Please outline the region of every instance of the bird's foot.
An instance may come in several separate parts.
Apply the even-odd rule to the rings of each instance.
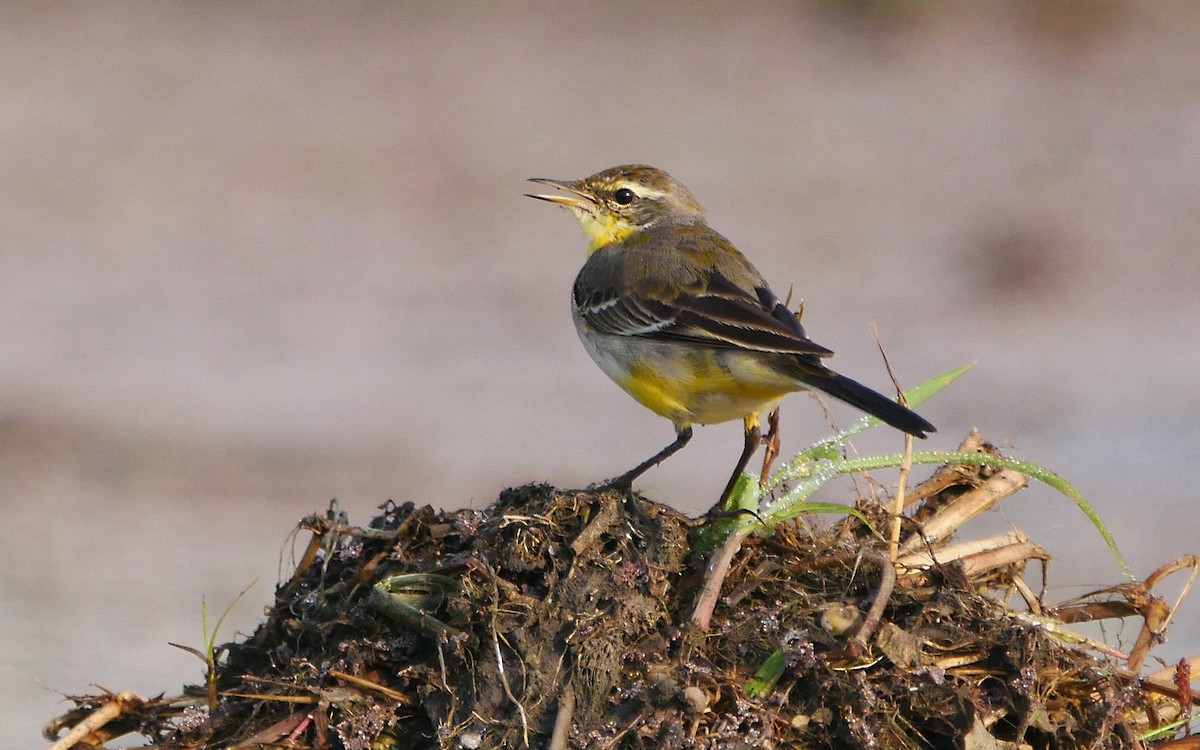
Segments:
[[[734,519],[744,515],[752,516],[762,524],[765,525],[765,521],[759,513],[754,510],[747,508],[739,508],[725,509],[719,504],[711,509],[703,516],[698,519],[704,523],[710,523]]]

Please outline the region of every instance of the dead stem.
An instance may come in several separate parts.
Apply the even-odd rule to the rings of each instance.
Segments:
[[[720,548],[714,553],[707,566],[702,589],[691,618],[692,625],[700,632],[707,632],[724,581],[729,571],[734,557],[740,549],[749,532],[749,529],[738,529],[730,534]]]
[[[123,692],[108,695],[108,700],[77,724],[65,735],[50,746],[49,750],[67,750],[84,741],[90,735],[124,714],[136,711],[146,703],[146,698],[131,692]]]
[[[896,583],[896,572],[891,560],[881,554],[875,553],[868,553],[863,556],[863,560],[873,562],[881,572],[881,582],[870,607],[864,618],[861,626],[851,639],[851,649],[863,654],[869,649],[870,643],[876,629],[882,621],[883,613],[890,599]]]
[[[575,696],[573,690],[569,684],[564,689],[559,699],[557,711],[550,740],[547,746],[548,750],[566,750],[572,718],[575,708]]]
[[[912,465],[912,456],[913,436],[906,433],[904,437],[904,448],[902,461],[898,473],[897,488],[891,505],[888,542],[888,560],[894,563],[897,559],[903,512],[905,505],[906,484]],[[872,323],[871,330],[888,374],[897,392],[899,403],[903,406],[908,406],[904,390],[891,366],[876,325]]]

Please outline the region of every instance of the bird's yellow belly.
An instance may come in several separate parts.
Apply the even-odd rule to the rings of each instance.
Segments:
[[[589,353],[605,373],[646,408],[678,424],[713,424],[743,418],[775,403],[788,393],[803,389],[802,384],[781,374],[763,361],[761,354],[631,337],[617,337],[581,331],[581,337]]]
[[[795,388],[782,388],[775,384],[740,381],[730,376],[729,372],[719,367],[697,369],[683,374],[664,372],[645,361],[634,366],[617,383],[640,403],[656,413],[677,422],[692,422],[700,424],[713,424],[742,418],[775,402]]]

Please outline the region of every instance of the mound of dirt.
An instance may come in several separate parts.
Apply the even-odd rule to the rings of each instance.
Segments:
[[[617,494],[528,486],[506,491],[488,509],[447,512],[390,503],[367,527],[352,527],[334,511],[299,524],[312,538],[291,579],[278,586],[274,607],[251,638],[219,648],[208,683],[176,697],[148,700],[126,694],[79,697],[77,709],[49,727],[53,735],[91,719],[96,725],[61,747],[99,747],[110,738],[137,731],[154,747],[191,748],[311,747],[362,750],[449,748],[1112,748],[1141,746],[1135,736],[1190,709],[1191,696],[1165,685],[1151,691],[1104,648],[1062,635],[1053,611],[1042,607],[1022,579],[1026,560],[1048,556],[1025,538],[1015,540],[1021,552],[986,563],[943,542],[929,543],[899,569],[888,560],[888,546],[869,529],[886,525],[885,512],[871,501],[859,501],[861,515],[824,528],[798,520],[746,541],[734,560],[706,632],[690,620],[712,552],[695,546],[698,524],[662,505]],[[924,520],[997,477],[987,467],[945,467],[913,495],[922,501],[911,517]],[[1015,590],[1028,593],[1019,607],[1009,602]],[[1130,604],[1119,616],[1143,613]]]

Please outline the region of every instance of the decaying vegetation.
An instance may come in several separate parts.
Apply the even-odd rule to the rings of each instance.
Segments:
[[[77,697],[77,708],[47,728],[57,748],[94,748],[124,734],[139,733],[148,747],[409,749],[426,748],[1051,748],[1196,747],[1185,734],[1193,702],[1187,660],[1166,676],[1139,675],[1148,651],[1161,638],[1173,608],[1154,594],[1154,586],[1169,572],[1197,569],[1193,557],[1170,564],[1140,583],[1125,583],[1058,606],[1042,600],[1043,583],[1025,578],[1049,553],[1019,531],[976,541],[955,538],[963,522],[1025,486],[1023,474],[986,465],[945,465],[904,495],[908,519],[889,550],[889,514],[876,500],[859,499],[856,512],[829,526],[805,516],[743,540],[705,631],[691,621],[711,551],[695,549],[696,524],[663,505],[608,493],[529,486],[506,491],[489,509],[440,512],[410,504],[388,506],[366,527],[354,527],[332,512],[300,522],[308,544],[290,579],[279,584],[273,609],[251,638],[217,648],[208,682],[176,696],[147,699],[125,693]],[[1141,633],[1128,652],[1070,634],[1066,623],[1111,617],[1139,619]],[[994,449],[973,435],[961,449],[995,455]]]

